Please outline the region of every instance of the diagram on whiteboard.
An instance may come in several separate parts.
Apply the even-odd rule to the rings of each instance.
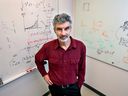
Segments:
[[[76,20],[75,25],[76,37],[79,39],[81,39],[86,43],[87,47],[87,56],[91,57],[100,61],[102,61],[109,64],[128,71],[128,17],[127,8],[128,8],[126,4],[127,0],[118,0],[116,3],[115,0],[91,0],[76,0],[75,19]]]
[[[2,78],[2,80],[5,80],[18,74],[24,71],[28,68],[31,67],[35,67],[35,63],[34,58],[35,53],[40,49],[43,44],[55,38],[56,38],[52,28],[52,20],[54,16],[58,13],[58,0],[16,0],[12,1],[6,0],[1,0],[0,3],[0,15],[1,13],[0,20],[0,44],[1,42],[0,49],[0,63],[1,61],[0,68],[0,78]]]

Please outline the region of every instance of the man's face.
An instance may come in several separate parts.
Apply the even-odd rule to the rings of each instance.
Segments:
[[[66,23],[60,23],[62,24],[58,23],[56,24],[54,30],[56,34],[58,39],[60,40],[58,41],[64,42],[68,41],[68,40],[70,37],[71,28],[71,24],[68,22],[64,22]]]

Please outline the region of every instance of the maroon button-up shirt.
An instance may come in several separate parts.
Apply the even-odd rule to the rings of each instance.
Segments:
[[[85,72],[86,62],[86,48],[84,44],[82,42],[72,38],[71,36],[71,43],[69,47],[66,51],[60,47],[59,43],[60,42],[56,39],[45,44],[43,46],[36,55],[35,57],[35,61],[38,69],[42,76],[48,74],[51,80],[54,84],[61,85],[72,84],[76,82],[77,82],[78,86],[81,87],[84,81]],[[49,72],[47,73],[44,67],[44,60],[48,60],[49,66]]]

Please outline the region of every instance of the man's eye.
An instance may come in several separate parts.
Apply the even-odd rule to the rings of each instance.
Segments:
[[[62,30],[62,28],[58,28],[55,30],[60,31]]]
[[[56,28],[57,31],[62,31],[63,30],[68,31],[70,28],[70,26],[69,26],[65,28]]]
[[[71,27],[66,27],[65,30],[69,30],[70,28]]]

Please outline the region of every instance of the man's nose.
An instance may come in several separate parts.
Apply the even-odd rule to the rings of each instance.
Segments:
[[[66,31],[63,29],[62,28],[61,35],[66,35]]]

